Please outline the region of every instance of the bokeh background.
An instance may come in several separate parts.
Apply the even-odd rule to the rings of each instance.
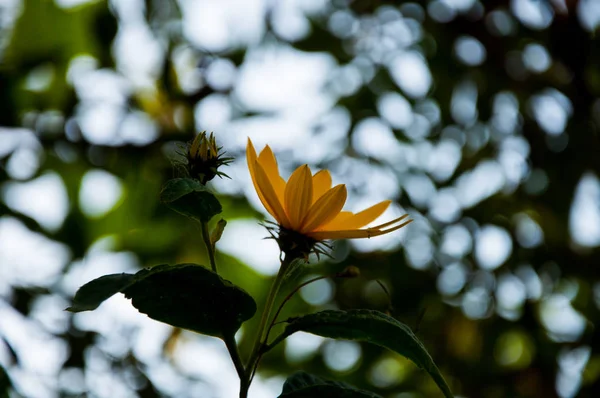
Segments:
[[[276,245],[258,223],[266,215],[249,181],[244,152],[247,136],[259,147],[269,143],[278,156],[284,176],[301,164],[330,169],[335,182],[348,184],[351,211],[390,197],[395,202],[384,218],[408,212],[416,221],[401,231],[374,239],[334,243],[333,260],[311,262],[287,288],[311,276],[333,273],[353,264],[362,270],[360,279],[324,280],[307,287],[291,303],[285,316],[327,308],[368,308],[386,311],[415,329],[459,397],[600,397],[600,334],[594,328],[600,320],[600,138],[600,43],[596,38],[600,24],[600,2],[593,0],[433,0],[417,2],[374,0],[96,0],[0,0],[0,363],[14,384],[10,397],[235,397],[237,378],[221,340],[172,329],[140,314],[119,294],[95,311],[73,315],[64,311],[79,285],[104,274],[135,271],[146,265],[186,262],[207,263],[198,225],[166,209],[157,199],[162,183],[178,174],[173,166],[178,142],[190,141],[199,130],[215,131],[221,146],[237,160],[225,171],[233,178],[211,182],[223,203],[228,226],[218,247],[221,272],[261,301],[279,262]],[[297,334],[265,358],[250,395],[255,398],[277,396],[286,377],[299,368],[396,398],[430,397],[439,394],[426,374],[404,359],[373,346]],[[244,328],[237,337],[247,353],[250,337]],[[387,287],[391,301],[377,281]]]

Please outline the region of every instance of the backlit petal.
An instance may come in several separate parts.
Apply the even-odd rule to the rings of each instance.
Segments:
[[[285,188],[285,209],[290,222],[291,229],[296,230],[300,229],[302,222],[308,211],[312,203],[313,189],[311,172],[307,164],[297,168],[290,177]]]
[[[414,220],[408,220],[397,226],[383,230],[371,228],[365,229],[344,230],[326,231],[319,231],[307,233],[305,234],[316,240],[342,239],[346,239],[369,238],[389,233],[397,230],[412,222]]]
[[[316,230],[320,226],[327,223],[336,217],[342,209],[347,197],[347,191],[345,185],[341,184],[332,188],[319,198],[310,208],[305,218],[300,232],[308,232]]]
[[[408,214],[405,214],[400,217],[389,222],[371,227],[371,229],[381,229],[386,228],[408,217]]]
[[[342,226],[344,225],[346,220],[351,217],[354,216],[354,213],[347,211],[341,211],[334,219],[318,228],[318,230],[333,230],[346,229],[346,228]]]
[[[258,187],[263,196],[266,203],[265,207],[269,207],[273,210],[272,214],[279,224],[287,228],[291,227],[289,221],[282,204],[279,199],[266,173],[261,165],[256,161],[254,165],[255,174]]]
[[[257,157],[255,149],[250,139],[251,138],[248,138],[247,143],[246,153],[248,165],[249,170],[251,171],[251,175],[253,175],[254,162],[256,161]]]
[[[246,152],[248,167],[254,186],[258,196],[266,210],[277,220],[276,214],[273,209],[266,200],[258,184],[256,174],[255,165],[257,161],[257,157],[255,149],[249,137],[248,140]]]
[[[314,203],[326,192],[331,189],[332,181],[330,173],[326,170],[321,170],[312,177],[313,181],[313,194],[312,203]]]
[[[379,203],[351,216],[339,221],[335,220],[319,229],[324,230],[332,230],[336,229],[341,230],[358,229],[370,223],[379,217],[390,205],[391,201],[387,200]]]
[[[284,195],[286,182],[280,175],[279,173],[277,161],[270,147],[267,145],[261,152],[258,157],[258,163],[262,166],[272,185],[281,203],[284,203]]]

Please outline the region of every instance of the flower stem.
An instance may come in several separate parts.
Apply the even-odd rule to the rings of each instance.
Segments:
[[[217,269],[215,257],[215,252],[214,247],[210,240],[210,236],[208,230],[208,222],[202,222],[201,225],[202,233],[202,237],[207,250],[212,271],[216,273]]]
[[[234,336],[230,335],[226,335],[223,339],[229,352],[236,369],[241,381],[245,378],[245,370],[241,359],[239,353],[237,345]]]
[[[303,283],[298,286],[285,297],[281,303],[272,319],[271,323],[267,329],[264,344],[268,344],[269,335],[273,326],[274,326],[279,315],[286,303],[302,288],[316,281],[336,276],[334,275],[327,275],[316,277],[307,281]]]
[[[240,398],[246,398],[254,374],[254,370],[260,358],[263,344],[266,344],[262,340],[267,325],[274,305],[275,299],[290,265],[294,259],[287,256],[282,261],[279,271],[274,281],[269,290],[256,335],[252,351],[245,368],[246,371],[245,378],[242,379],[241,384]]]
[[[252,368],[248,367],[247,371],[250,375],[250,382],[255,374],[258,363],[262,357],[262,355],[272,348],[268,345],[269,335],[280,313],[284,306],[291,298],[295,294],[303,287],[307,285],[316,281],[330,277],[330,275],[327,275],[314,278],[302,284],[297,287],[290,293],[286,296],[278,308],[270,323],[268,328],[267,328],[265,337],[263,343],[261,344]]]

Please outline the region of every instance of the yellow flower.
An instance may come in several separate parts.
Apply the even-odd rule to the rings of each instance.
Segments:
[[[409,223],[413,220],[403,221],[409,216],[406,214],[392,221],[369,228],[362,228],[376,219],[387,209],[391,201],[380,202],[356,214],[342,210],[346,200],[347,192],[345,185],[341,184],[332,187],[331,175],[325,169],[312,175],[310,168],[306,165],[299,166],[292,174],[287,182],[280,176],[276,159],[270,147],[266,146],[258,157],[252,143],[249,138],[246,153],[250,173],[258,196],[268,212],[274,217],[283,231],[297,233],[316,242],[331,239],[358,238],[368,238],[393,232]]]

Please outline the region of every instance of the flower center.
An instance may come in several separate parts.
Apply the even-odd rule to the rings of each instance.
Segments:
[[[305,258],[313,251],[318,241],[293,230],[288,229],[280,226],[279,232],[277,240],[280,250],[285,254],[287,258]]]

